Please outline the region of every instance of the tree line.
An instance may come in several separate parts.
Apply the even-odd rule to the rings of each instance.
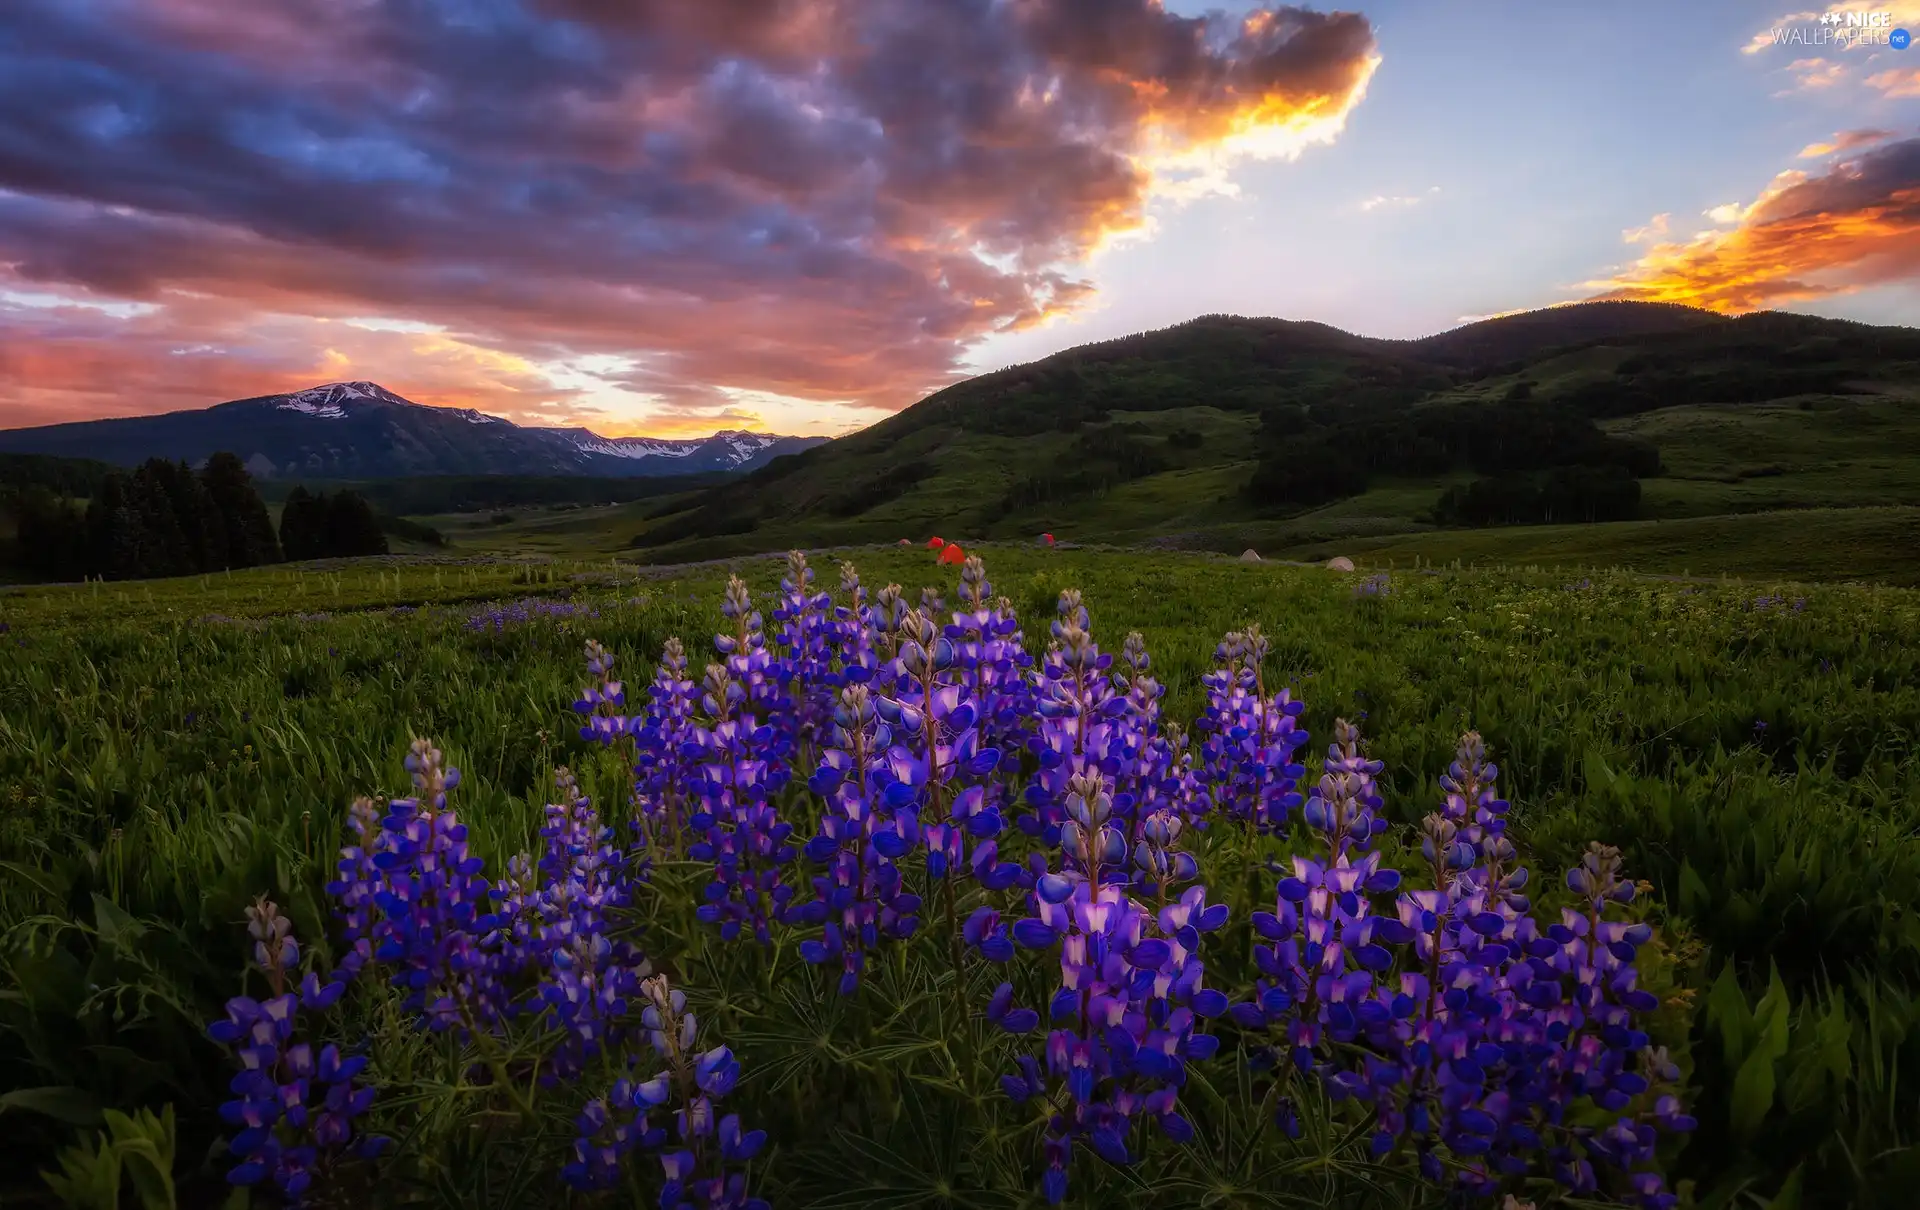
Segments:
[[[1559,404],[1538,404],[1519,396],[1494,404],[1435,405],[1403,411],[1353,415],[1322,408],[1276,409],[1265,414],[1258,442],[1262,455],[1246,492],[1258,504],[1306,509],[1365,492],[1374,476],[1422,477],[1469,469],[1486,480],[1470,504],[1463,493],[1456,502],[1472,514],[1484,507],[1503,512],[1534,507],[1522,502],[1545,485],[1542,475],[1554,471],[1552,497],[1577,513],[1605,513],[1610,520],[1623,508],[1637,508],[1637,487],[1628,506],[1620,482],[1662,474],[1658,450],[1648,443],[1605,433],[1588,417]],[[1574,474],[1572,468],[1604,473]]]
[[[296,486],[288,495],[282,510],[279,537],[284,557],[290,561],[331,557],[346,557],[389,553],[387,538],[371,505],[355,491],[309,493],[304,487]]]
[[[13,562],[33,576],[51,580],[155,578],[243,568],[290,559],[387,553],[389,544],[370,505],[353,491],[313,497],[296,488],[302,503],[284,511],[279,533],[250,474],[235,453],[220,452],[197,471],[185,463],[152,458],[131,471],[112,469],[88,482],[49,481],[46,475],[22,472],[0,499],[14,520]],[[83,507],[73,489],[88,491]]]

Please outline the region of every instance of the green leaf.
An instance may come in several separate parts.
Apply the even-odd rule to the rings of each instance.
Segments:
[[[1704,1003],[1708,1023],[1721,1037],[1725,1061],[1730,1066],[1737,1066],[1749,1050],[1752,1021],[1744,995],[1734,974],[1732,963],[1722,967]]]
[[[1607,764],[1598,749],[1587,749],[1583,759],[1584,773],[1589,787],[1596,792],[1613,790],[1618,777]]]
[[[1754,1019],[1757,1029],[1758,1048],[1776,1059],[1784,1055],[1788,1048],[1789,1022],[1791,1011],[1791,999],[1776,966],[1771,966],[1768,990],[1754,1010]]]
[[[1679,876],[1679,907],[1683,915],[1697,919],[1709,908],[1712,902],[1711,891],[1689,861],[1683,860]]]
[[[0,1095],[0,1115],[13,1108],[38,1113],[70,1125],[85,1127],[98,1125],[102,1119],[101,1107],[92,1095],[78,1088],[63,1086],[48,1086],[15,1090]]]
[[[1732,1088],[1730,1123],[1733,1134],[1741,1140],[1750,1139],[1773,1106],[1776,1092],[1775,1062],[1787,1051],[1790,1008],[1786,991],[1775,969],[1769,991],[1755,1011],[1756,1031],[1755,1045],[1740,1066]]]
[[[111,901],[96,893],[92,897],[95,909],[96,929],[103,943],[110,946],[119,944],[122,937],[131,940],[135,939],[144,931],[143,927],[130,915]]]

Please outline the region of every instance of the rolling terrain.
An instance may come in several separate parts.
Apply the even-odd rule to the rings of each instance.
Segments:
[[[877,425],[654,510],[633,532],[604,539],[653,563],[810,544],[926,538],[1027,538],[1046,530],[1066,540],[1315,557],[1337,552],[1604,563],[1619,559],[1662,572],[1730,564],[1775,574],[1842,577],[1853,563],[1912,578],[1920,504],[1920,333],[1775,312],[1732,318],[1669,305],[1598,302],[1500,318],[1417,341],[1370,340],[1321,325],[1219,316],[1065,353],[956,384]],[[1628,497],[1598,506],[1551,507],[1552,477],[1588,475]],[[1461,519],[1475,484],[1523,494],[1498,525]]]

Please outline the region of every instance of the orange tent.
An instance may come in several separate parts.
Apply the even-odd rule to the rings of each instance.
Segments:
[[[939,556],[938,561],[943,564],[957,564],[964,563],[966,556],[963,550],[958,545],[949,545],[944,548]]]

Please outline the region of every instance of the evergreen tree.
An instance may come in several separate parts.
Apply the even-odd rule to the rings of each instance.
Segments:
[[[328,499],[324,493],[318,496],[311,494],[302,486],[295,485],[284,502],[280,520],[279,544],[285,558],[291,562],[322,557],[329,553],[328,529],[329,517]]]
[[[17,520],[16,542],[21,566],[39,576],[52,580],[76,580],[92,572],[85,523],[70,498],[56,495],[45,487],[35,486],[21,492],[12,506]]]
[[[241,568],[279,561],[281,554],[268,511],[245,467],[236,454],[222,451],[214,454],[201,472],[201,480],[222,520],[227,546],[226,567]]]
[[[144,563],[144,530],[132,501],[128,476],[117,471],[105,477],[98,492],[90,501],[85,522],[92,572],[115,580],[140,576]]]
[[[171,501],[173,514],[185,541],[189,565],[186,570],[204,572],[225,569],[228,559],[228,545],[224,521],[204,484],[183,460],[182,462],[153,464],[163,484]]]
[[[153,577],[181,575],[198,570],[192,549],[174,506],[172,477],[176,469],[174,464],[162,459],[150,459],[135,470],[130,480],[130,490],[139,524],[143,531],[141,567],[134,575]]]
[[[326,505],[327,518],[328,554],[334,557],[347,557],[388,554],[389,550],[387,539],[370,504],[356,492],[343,490],[334,494]]]

